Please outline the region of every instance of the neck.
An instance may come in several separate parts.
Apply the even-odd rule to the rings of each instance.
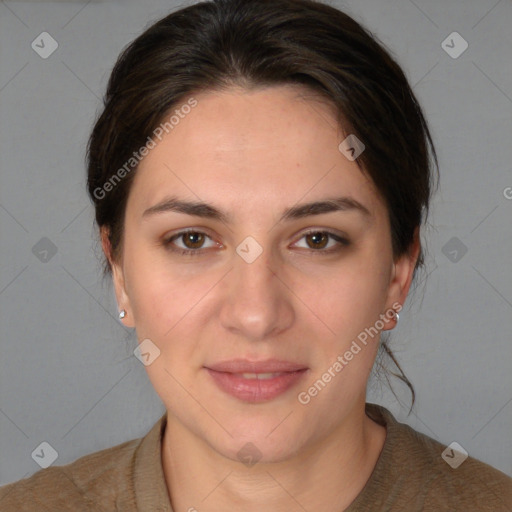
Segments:
[[[272,510],[276,512],[295,510],[344,510],[359,494],[372,473],[385,441],[386,429],[374,422],[364,414],[364,403],[348,416],[346,421],[327,437],[310,444],[286,460],[278,462],[259,462],[249,467],[223,456],[189,430],[169,412],[162,445],[162,462],[166,481],[174,512],[215,512],[237,508],[249,511]]]

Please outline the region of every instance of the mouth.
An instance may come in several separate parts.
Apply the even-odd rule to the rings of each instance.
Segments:
[[[275,373],[249,373],[235,374],[245,379],[253,379],[266,380],[281,376],[287,373],[288,372],[279,372]]]
[[[213,381],[221,391],[244,402],[255,403],[265,402],[275,398],[289,390],[300,382],[309,369],[305,365],[279,360],[251,361],[238,359],[222,362],[204,367],[211,377]]]

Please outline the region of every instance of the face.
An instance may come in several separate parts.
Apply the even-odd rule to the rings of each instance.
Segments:
[[[198,104],[173,127],[141,162],[135,176],[126,209],[122,256],[114,265],[114,280],[119,307],[128,311],[124,324],[135,328],[139,342],[145,341],[151,359],[161,353],[144,368],[173,421],[217,452],[236,461],[239,449],[250,441],[261,451],[262,462],[285,460],[343,428],[364,408],[366,383],[378,348],[378,330],[394,328],[390,309],[405,301],[417,255],[417,247],[401,258],[393,258],[387,209],[371,181],[337,147],[347,135],[338,130],[332,107],[298,86],[280,86],[250,91],[236,89],[193,95]]]

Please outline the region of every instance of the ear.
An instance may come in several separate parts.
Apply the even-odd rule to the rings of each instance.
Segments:
[[[126,312],[126,316],[120,320],[126,327],[134,327],[133,316],[131,311],[129,298],[126,291],[124,274],[122,264],[122,262],[116,262],[113,257],[112,249],[109,237],[109,229],[103,226],[100,231],[101,235],[101,240],[103,251],[109,262],[112,270],[112,277],[119,311],[124,309]]]
[[[386,312],[393,308],[397,313],[401,310],[406,299],[411,285],[414,271],[420,252],[421,247],[419,233],[419,226],[414,230],[413,239],[408,251],[399,257],[393,264],[393,270],[391,279],[388,290],[388,296],[386,302]],[[391,321],[389,326],[382,330],[388,330],[396,327],[396,321]]]

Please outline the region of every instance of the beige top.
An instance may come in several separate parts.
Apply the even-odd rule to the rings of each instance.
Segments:
[[[484,463],[469,457],[455,470],[441,456],[445,446],[397,421],[388,410],[375,404],[366,404],[366,414],[379,423],[386,426],[387,432],[386,440],[374,470],[362,491],[344,512],[393,511],[409,512],[426,511],[472,512],[477,511],[512,512],[512,478]],[[71,464],[43,469],[25,479],[0,487],[0,511],[5,512],[74,511],[172,512],[161,462],[161,442],[166,423],[165,413],[144,437],[81,457]]]

